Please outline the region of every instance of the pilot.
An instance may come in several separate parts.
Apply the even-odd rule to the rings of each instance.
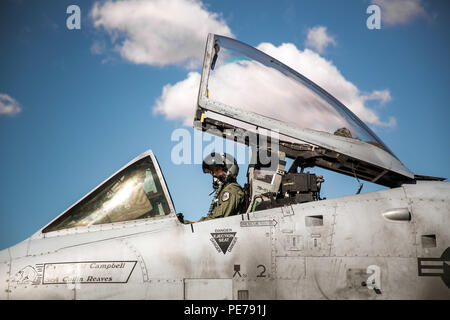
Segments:
[[[213,178],[213,186],[215,194],[206,217],[202,217],[198,222],[218,218],[225,217],[237,214],[244,210],[244,192],[240,185],[236,181],[239,170],[236,160],[231,155],[224,153],[216,153],[214,152],[204,158],[202,166],[203,172],[211,174]],[[189,223],[186,219],[185,222]]]

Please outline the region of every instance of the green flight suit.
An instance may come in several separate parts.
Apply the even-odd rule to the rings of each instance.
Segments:
[[[219,193],[214,199],[213,207],[210,213],[206,217],[202,217],[199,221],[203,221],[212,219],[225,217],[237,214],[243,209],[244,201],[244,192],[240,185],[235,182],[232,182],[225,185]]]

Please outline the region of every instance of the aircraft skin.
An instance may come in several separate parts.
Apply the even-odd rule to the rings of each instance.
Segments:
[[[275,208],[187,225],[180,222],[174,213],[158,218],[115,223],[67,230],[65,235],[44,238],[40,232],[19,244],[0,253],[1,299],[258,299],[450,299],[448,258],[450,240],[448,234],[450,201],[448,196],[450,188],[447,182],[425,182],[398,188],[339,198]],[[411,220],[403,220],[402,214],[390,218],[389,213],[392,209],[403,209],[411,214]],[[422,237],[435,235],[435,246],[428,247]],[[370,284],[370,276],[379,277],[373,289]],[[439,269],[426,270],[425,265],[436,265]],[[424,263],[421,258],[432,258],[431,263]],[[218,239],[223,239],[222,247],[218,245]],[[445,250],[448,256],[441,258]]]
[[[296,299],[450,299],[450,184],[429,177],[415,176],[385,149],[358,140],[295,127],[209,100],[207,85],[210,64],[215,62],[213,51],[217,43],[225,47],[231,40],[209,34],[198,102],[202,124],[211,124],[202,112],[209,109],[262,126],[272,123],[286,136],[327,148],[327,160],[335,154],[341,168],[332,162],[323,162],[318,152],[318,165],[327,165],[348,175],[348,165],[356,163],[362,168],[357,174],[373,174],[371,181],[381,181],[386,185],[399,183],[389,189],[339,198],[288,204],[256,211],[248,209],[247,213],[185,225],[178,218],[162,173],[155,156],[150,150],[138,156],[31,237],[13,247],[0,251],[0,299],[217,299],[221,300]],[[154,181],[149,184],[148,176],[133,193],[134,207],[123,206],[126,213],[135,218],[107,223],[89,223],[63,219],[99,194],[106,195],[101,207],[94,210],[95,215],[113,206],[108,194],[125,186],[127,180],[113,180],[144,160],[152,163]],[[144,218],[136,218],[143,203],[160,213]],[[150,205],[142,195],[143,190],[159,201]],[[292,159],[299,149],[287,149]],[[270,63],[282,64],[270,57]],[[261,53],[253,51],[252,58]],[[261,54],[257,59],[267,59]]]

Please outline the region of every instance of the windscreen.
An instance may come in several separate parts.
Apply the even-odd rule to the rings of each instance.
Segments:
[[[94,225],[141,219],[167,215],[170,211],[169,206],[154,166],[150,157],[145,157],[120,172],[88,196],[43,230],[43,233],[69,228],[80,227]]]
[[[215,51],[208,83],[209,99],[288,123],[300,128],[306,128],[360,140],[377,146],[393,154],[375,134],[354,114],[334,97],[305,77],[275,59],[256,49],[241,42],[229,38],[215,35]]]

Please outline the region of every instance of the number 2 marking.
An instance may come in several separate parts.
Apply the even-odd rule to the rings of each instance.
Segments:
[[[266,277],[265,273],[266,271],[266,267],[263,265],[258,265],[257,267],[258,269],[261,268],[263,269],[261,273],[258,275],[256,276],[259,277]]]

